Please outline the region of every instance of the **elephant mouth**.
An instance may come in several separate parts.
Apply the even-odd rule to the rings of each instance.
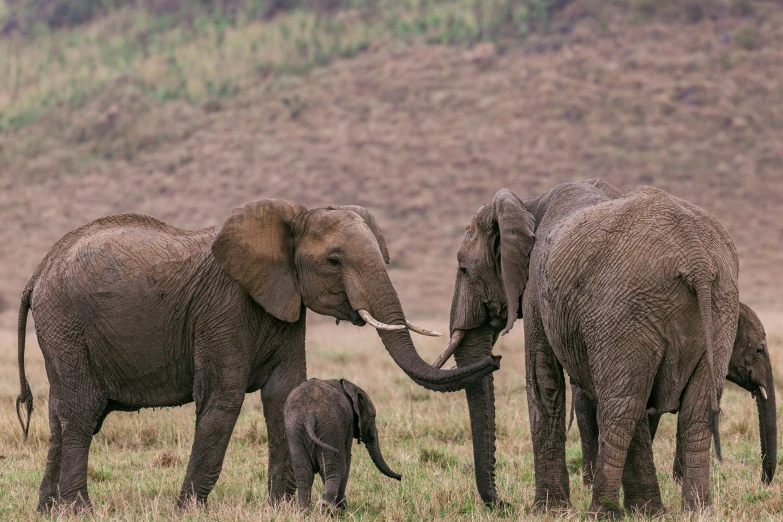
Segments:
[[[765,387],[754,374],[753,370],[750,370],[748,378],[749,386],[745,386],[746,390],[751,393],[752,397],[755,399],[759,397],[765,401],[768,399],[768,391]]]
[[[504,303],[500,303],[495,301],[488,301],[484,303],[485,312],[487,319],[487,324],[496,330],[501,330],[507,325],[508,312],[507,307]]]
[[[756,399],[759,395],[765,402],[768,398],[768,393],[766,389],[763,385],[756,385],[755,389],[750,391],[754,399]]]
[[[357,311],[351,309],[349,315],[350,319],[349,320],[353,325],[357,326],[362,327],[366,325],[366,322],[361,317],[358,313]]]
[[[361,327],[367,324],[361,317],[358,312],[349,307],[347,307],[340,311],[340,315],[343,317],[336,317],[336,324],[338,324],[342,321],[346,321],[351,323],[352,325]]]

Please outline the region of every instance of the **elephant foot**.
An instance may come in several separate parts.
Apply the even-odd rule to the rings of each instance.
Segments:
[[[540,513],[552,510],[562,510],[571,509],[571,504],[569,498],[550,496],[547,498],[542,499],[536,498],[534,502],[533,510]]]
[[[206,497],[200,497],[190,494],[180,494],[177,500],[176,506],[178,510],[185,511],[195,509],[205,508],[207,504],[207,500]]]
[[[626,510],[631,513],[636,514],[640,514],[649,517],[654,517],[666,515],[666,510],[660,499],[630,498],[626,498],[624,504]]]
[[[512,505],[502,500],[496,496],[495,498],[483,500],[486,507],[495,510],[499,510],[504,511],[512,508]]]
[[[606,497],[602,497],[597,501],[593,501],[589,509],[589,515],[596,518],[602,519],[618,520],[624,518],[624,512],[618,501],[610,499]]]
[[[348,509],[348,505],[347,500],[346,498],[343,498],[338,501],[336,505],[340,510],[344,510]]]
[[[706,511],[711,509],[711,502],[698,499],[687,499],[683,498],[682,507],[683,511],[697,512],[700,511]]]
[[[53,498],[50,510],[56,508],[61,508],[66,512],[72,514],[81,514],[90,513],[94,510],[92,504],[86,492],[79,492],[74,499],[70,500],[64,497],[55,502]]]
[[[290,503],[294,500],[297,489],[296,484],[292,474],[290,476],[281,472],[270,472],[270,479],[268,479],[269,498],[269,502],[272,506],[276,507],[282,504]]]
[[[54,510],[58,504],[58,499],[53,496],[49,496],[40,499],[37,507],[37,510],[39,513],[48,515]]]
[[[330,516],[337,516],[339,512],[343,509],[337,504],[333,504],[323,499],[319,499],[316,505],[316,509]]]
[[[499,498],[493,487],[493,489],[490,493],[480,493],[481,498],[486,507],[493,509],[506,509],[510,507],[510,505]]]

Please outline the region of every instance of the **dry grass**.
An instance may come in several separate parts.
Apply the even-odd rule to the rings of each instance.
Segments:
[[[404,475],[401,484],[387,479],[375,470],[362,447],[354,447],[354,466],[348,488],[349,510],[339,518],[378,520],[579,520],[589,504],[590,492],[579,483],[581,452],[575,427],[568,435],[567,459],[571,476],[573,511],[537,515],[530,512],[534,491],[532,457],[524,383],[521,325],[495,347],[495,352],[503,355],[503,368],[495,374],[498,415],[498,485],[501,496],[513,505],[507,512],[492,512],[483,507],[476,493],[473,478],[469,423],[463,393],[435,394],[417,387],[394,365],[374,333],[347,325],[337,327],[312,315],[308,338],[309,376],[345,377],[365,388],[377,406],[382,447],[391,467]],[[267,503],[265,427],[258,394],[248,396],[231,442],[220,480],[210,498],[208,510],[178,513],[173,506],[183,478],[193,434],[193,406],[134,413],[112,413],[93,442],[90,459],[89,486],[97,519],[165,520],[305,520],[291,505],[274,511]],[[724,463],[713,463],[712,483],[715,506],[710,512],[692,515],[679,512],[680,493],[670,476],[674,446],[675,416],[665,416],[654,447],[668,520],[726,520],[771,521],[783,518],[783,490],[779,477],[767,488],[761,484],[757,425],[753,403],[748,393],[727,385],[722,406],[725,413],[722,428]],[[10,332],[0,342],[0,467],[0,519],[36,520],[37,488],[45,462],[48,432],[46,417],[46,380],[40,353],[32,339],[27,353],[28,373],[37,403],[28,443],[23,442],[13,408],[17,387],[15,349]],[[767,324],[771,351],[777,367],[783,362],[783,323],[774,323],[772,316],[762,314]],[[422,339],[417,344],[427,359],[435,358],[441,346],[437,341]],[[306,520],[328,520],[323,514],[313,513]],[[425,326],[444,328],[444,323],[436,321]],[[321,484],[316,480],[315,493],[320,496]]]

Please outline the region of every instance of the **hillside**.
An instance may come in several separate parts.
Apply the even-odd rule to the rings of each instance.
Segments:
[[[649,183],[694,202],[716,215],[736,240],[741,262],[741,299],[759,308],[778,310],[783,304],[778,295],[783,285],[783,37],[783,9],[775,2],[753,2],[751,11],[690,20],[662,16],[639,23],[619,7],[600,20],[591,14],[594,2],[577,0],[555,15],[552,27],[567,23],[567,29],[517,43],[499,39],[496,44],[442,46],[417,44],[371,46],[353,58],[343,58],[303,75],[268,71],[237,77],[231,95],[198,101],[150,96],[144,83],[132,75],[108,76],[105,85],[78,104],[63,103],[40,114],[33,122],[0,132],[0,327],[14,327],[20,290],[40,259],[62,234],[101,215],[122,212],[145,212],[187,229],[216,224],[238,203],[263,197],[288,198],[311,206],[354,203],[371,209],[385,231],[392,260],[391,275],[410,315],[442,317],[449,311],[456,251],[463,231],[475,210],[503,186],[524,197],[541,193],[559,182],[600,176],[624,191]]]

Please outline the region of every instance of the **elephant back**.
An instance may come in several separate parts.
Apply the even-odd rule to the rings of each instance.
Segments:
[[[706,343],[693,281],[697,279],[705,281],[711,288],[715,379],[721,383],[728,367],[738,316],[738,264],[736,250],[729,235],[716,218],[697,206],[653,187],[640,187],[620,198],[582,209],[560,222],[545,240],[550,244],[547,257],[540,270],[543,317],[547,330],[564,355],[565,367],[588,368],[586,351],[610,342],[630,347],[639,345],[639,332],[643,332],[651,358],[660,362],[662,368],[657,378],[671,381],[668,386],[655,386],[667,390],[667,396],[659,398],[664,408],[675,408],[681,390],[704,352]],[[589,382],[590,375],[577,376]]]

